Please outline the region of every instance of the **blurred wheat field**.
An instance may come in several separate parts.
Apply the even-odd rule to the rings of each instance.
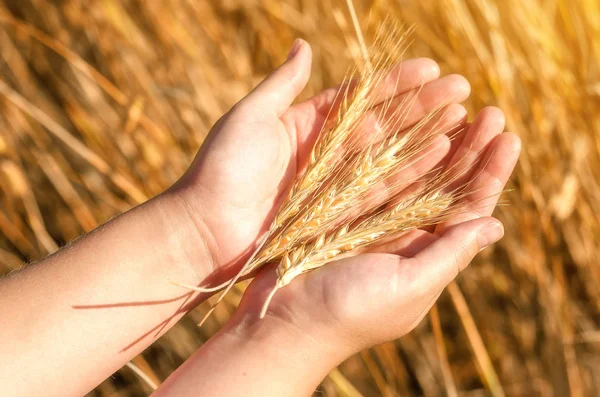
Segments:
[[[472,83],[472,96],[467,105],[471,113],[490,104],[505,110],[508,130],[516,132],[523,140],[523,153],[506,198],[508,203],[495,214],[505,223],[506,237],[482,255],[442,296],[437,306],[414,332],[397,341],[378,346],[349,359],[325,379],[316,395],[333,396],[591,396],[600,394],[600,106],[600,3],[595,0],[448,0],[432,1],[394,0],[354,1],[363,28],[375,25],[390,15],[415,29],[409,56],[428,56],[438,61],[446,73],[461,73]],[[70,0],[50,2],[39,0],[3,0],[0,5],[0,275],[46,255],[99,224],[164,190],[183,173],[213,123],[270,71],[283,61],[294,38],[305,38],[314,49],[313,73],[303,98],[340,81],[360,51],[344,0],[236,0],[210,1]],[[241,285],[200,330],[195,325],[208,307],[200,306],[133,362],[155,383],[160,383],[226,321],[242,295]],[[91,396],[146,396],[152,389],[126,367],[92,391]]]

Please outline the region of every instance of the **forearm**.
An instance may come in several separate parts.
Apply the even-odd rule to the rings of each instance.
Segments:
[[[313,330],[301,330],[279,319],[268,317],[250,326],[241,324],[239,319],[234,318],[228,327],[210,340],[204,345],[160,386],[155,397],[218,396],[233,396],[237,395],[254,396],[309,396],[332,369],[350,354],[345,348],[329,342],[332,338],[324,336]]]
[[[183,289],[169,284],[169,280],[197,284],[211,272],[210,258],[199,256],[195,267],[186,262],[185,247],[181,247],[182,235],[198,232],[191,223],[170,223],[169,205],[160,197],[122,215],[43,261],[0,281],[0,315],[3,325],[0,329],[0,380],[3,395],[52,395],[53,389],[48,389],[46,385],[54,384],[58,373],[69,374],[71,381],[62,383],[60,390],[55,391],[60,395],[82,395],[106,378],[164,333],[188,310],[192,308],[199,298]]]

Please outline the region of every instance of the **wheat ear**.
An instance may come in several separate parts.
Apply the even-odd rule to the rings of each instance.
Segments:
[[[340,178],[336,178],[307,206],[311,210],[305,212],[295,220],[291,222],[276,235],[271,238],[269,242],[253,261],[251,268],[257,268],[270,261],[279,260],[289,245],[304,243],[329,229],[333,223],[343,220],[344,213],[350,209],[360,207],[365,201],[373,187],[393,175],[399,174],[423,158],[428,152],[438,134],[446,132],[439,129],[434,126],[424,133],[423,128],[429,120],[437,114],[444,106],[440,106],[404,135],[396,135],[382,143],[373,145],[368,148],[343,167],[345,171]],[[393,131],[398,127],[390,124],[389,129]],[[403,180],[405,184],[411,181]]]

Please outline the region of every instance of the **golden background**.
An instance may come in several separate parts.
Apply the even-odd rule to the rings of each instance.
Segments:
[[[495,212],[506,226],[506,238],[478,258],[442,296],[435,310],[410,335],[353,356],[325,379],[316,396],[534,396],[600,395],[600,100],[600,3],[596,0],[404,0],[354,1],[364,29],[390,16],[415,29],[409,56],[428,56],[440,62],[444,73],[463,73],[472,84],[472,96],[466,105],[472,114],[486,105],[500,106],[506,113],[508,128],[523,139],[523,152],[505,198],[508,204]],[[302,98],[340,81],[359,50],[344,0],[255,0],[251,1],[137,0],[5,0],[0,3],[0,273],[6,273],[51,252],[76,237],[165,189],[181,175],[213,123],[284,58],[295,37],[302,37],[311,44],[315,53],[311,80]],[[195,310],[133,362],[157,384],[163,380],[225,322],[241,296],[238,288],[202,329],[195,326],[207,306]],[[98,396],[146,396],[152,389],[128,368],[123,368],[89,395]],[[68,374],[57,374],[57,382],[68,381]]]

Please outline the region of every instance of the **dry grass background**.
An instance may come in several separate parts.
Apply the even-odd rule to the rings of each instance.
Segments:
[[[362,26],[378,23],[388,14],[416,28],[410,55],[434,57],[445,72],[462,73],[472,82],[473,94],[468,106],[472,112],[486,105],[498,105],[506,111],[508,129],[522,136],[524,150],[507,198],[510,204],[496,213],[506,224],[506,237],[493,249],[489,249],[450,287],[426,321],[407,337],[368,350],[346,361],[323,382],[318,395],[333,396],[510,395],[579,396],[600,394],[600,189],[600,4],[595,0],[451,0],[429,1],[397,0],[355,1]],[[86,231],[166,188],[183,172],[214,121],[282,60],[295,37],[303,37],[312,44],[315,54],[313,74],[305,97],[340,80],[359,50],[345,5],[341,0],[255,0],[251,1],[135,0],[5,0],[0,3],[0,271],[4,274],[35,258],[39,258]],[[241,294],[240,286],[201,329],[195,327],[207,306],[195,310],[133,362],[158,383],[219,328],[232,312]],[[151,389],[126,367],[89,394],[101,396],[145,396]],[[57,381],[66,381],[70,374],[57,374]]]

